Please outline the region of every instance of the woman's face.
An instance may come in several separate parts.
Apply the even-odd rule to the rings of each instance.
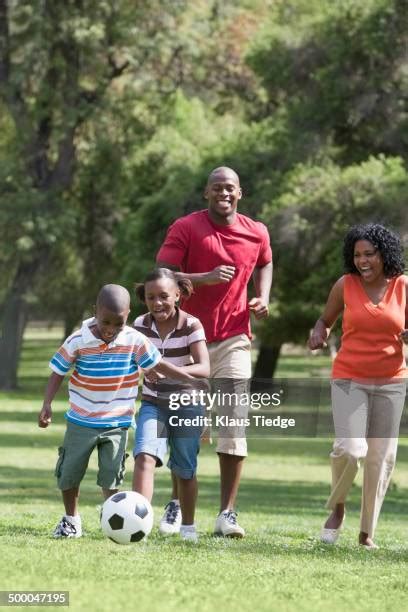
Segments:
[[[365,282],[370,282],[370,283],[384,276],[384,269],[382,256],[379,251],[372,243],[367,240],[357,240],[354,246],[354,264],[357,270]]]

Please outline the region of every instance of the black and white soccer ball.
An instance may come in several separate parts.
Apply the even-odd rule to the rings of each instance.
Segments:
[[[130,491],[123,491],[115,494],[106,500],[102,507],[101,516],[101,527],[104,534],[118,544],[130,544],[133,542],[138,542],[147,536],[151,531],[153,524],[153,510],[148,500],[142,495],[136,492]]]

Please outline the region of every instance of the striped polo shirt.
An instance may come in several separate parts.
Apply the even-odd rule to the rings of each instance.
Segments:
[[[113,341],[107,344],[101,339],[95,337],[89,327],[96,322],[93,317],[84,321],[80,330],[69,336],[50,361],[50,368],[59,375],[65,375],[71,367],[75,368],[69,380],[69,399],[70,407],[64,416],[67,420],[78,425],[97,428],[128,427],[132,424],[135,400],[138,392],[139,368],[147,371],[162,361],[160,353],[148,339],[132,327],[126,326]]]
[[[136,330],[147,337],[155,346],[165,360],[177,366],[184,366],[194,363],[189,347],[195,342],[205,340],[204,328],[198,319],[177,308],[178,318],[176,327],[162,340],[156,326],[154,319],[150,313],[138,317],[133,325]],[[192,389],[203,388],[204,381],[198,379],[192,383],[184,381],[171,380],[167,378],[151,384],[145,377],[142,392],[142,399],[159,405],[168,406],[170,393],[187,393]]]

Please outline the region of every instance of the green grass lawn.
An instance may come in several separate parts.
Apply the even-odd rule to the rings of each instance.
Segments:
[[[218,504],[218,480],[217,461],[213,446],[204,445],[200,454],[197,522],[201,537],[198,545],[187,545],[175,539],[162,539],[155,528],[147,541],[126,547],[116,545],[103,536],[99,527],[99,493],[95,484],[97,465],[94,457],[82,486],[81,511],[85,535],[81,540],[55,541],[49,536],[62,514],[62,506],[53,476],[56,452],[64,431],[65,390],[54,404],[55,418],[50,428],[41,431],[35,424],[48,371],[47,363],[59,340],[58,334],[36,332],[26,338],[21,373],[22,391],[0,394],[0,559],[1,569],[0,590],[68,590],[71,610],[188,611],[217,610],[224,611],[266,610],[361,611],[408,610],[406,583],[408,552],[408,443],[402,439],[392,484],[385,501],[376,537],[381,550],[370,552],[357,547],[359,504],[361,492],[361,473],[352,491],[345,528],[338,547],[320,545],[317,536],[326,515],[324,503],[329,491],[330,476],[328,456],[331,444],[327,438],[251,438],[238,502],[239,518],[248,535],[240,541],[215,538],[211,535]],[[329,368],[327,357],[292,356],[281,359],[279,376],[317,376]],[[167,469],[162,467],[157,473],[153,503],[156,524],[168,499],[169,481]],[[130,489],[132,465],[130,459],[124,489]]]

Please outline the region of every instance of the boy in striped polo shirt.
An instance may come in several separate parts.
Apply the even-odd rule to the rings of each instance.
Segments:
[[[44,402],[38,418],[39,427],[46,428],[51,423],[52,413],[51,404],[65,376],[71,367],[75,368],[69,380],[69,408],[65,415],[67,426],[63,444],[59,449],[59,456],[55,471],[65,507],[65,513],[54,532],[55,538],[82,537],[81,519],[78,510],[79,488],[87,467],[90,456],[96,446],[98,450],[98,471],[97,484],[101,487],[105,499],[114,494],[123,480],[128,428],[131,424],[138,387],[139,370],[155,372],[183,380],[192,378],[173,365],[162,362],[160,353],[148,339],[136,330],[126,325],[130,309],[130,295],[124,287],[112,284],[103,286],[97,297],[95,317],[85,320],[79,330],[70,335],[50,361],[52,372],[46,389]]]

